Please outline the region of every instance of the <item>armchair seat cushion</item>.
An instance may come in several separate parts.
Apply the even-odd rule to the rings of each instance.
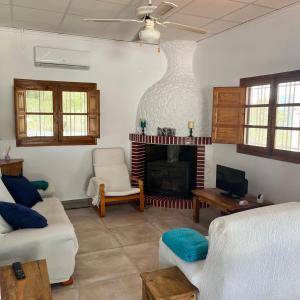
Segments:
[[[138,188],[131,188],[128,190],[122,191],[118,191],[112,192],[114,191],[106,192],[105,195],[106,196],[110,197],[109,196],[113,197],[120,196],[126,196],[131,195],[138,194],[140,193],[140,189]]]

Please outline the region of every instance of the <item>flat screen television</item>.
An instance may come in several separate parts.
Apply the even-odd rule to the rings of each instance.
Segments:
[[[220,165],[217,165],[216,187],[224,191],[226,191],[221,193],[221,194],[235,199],[238,199],[245,196],[247,194],[248,190],[248,182],[246,178],[245,177],[245,172],[240,170],[235,169]]]

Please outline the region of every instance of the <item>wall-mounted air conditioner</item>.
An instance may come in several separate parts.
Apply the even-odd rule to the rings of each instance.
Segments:
[[[52,48],[46,47],[34,46],[34,60],[35,66],[44,67],[49,67],[66,68],[86,70],[90,68],[90,51],[83,51],[67,49]]]

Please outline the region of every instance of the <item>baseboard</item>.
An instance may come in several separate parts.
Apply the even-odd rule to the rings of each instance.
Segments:
[[[87,198],[85,199],[79,199],[64,201],[62,201],[63,207],[64,205],[65,210],[75,209],[84,208],[90,207],[92,204],[92,200],[91,198]]]

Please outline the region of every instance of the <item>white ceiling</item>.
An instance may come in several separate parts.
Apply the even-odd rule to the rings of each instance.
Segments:
[[[134,18],[136,9],[139,5],[145,5],[147,0],[0,0],[0,26],[14,27],[28,29],[63,33],[86,36],[129,41],[135,36],[139,29],[139,24],[130,23],[105,24],[86,22],[82,21],[82,18]],[[176,3],[179,7],[166,17],[166,19],[185,24],[202,27],[208,31],[206,35],[201,35],[171,28],[169,29],[161,28],[162,39],[189,39],[198,41],[209,36],[219,33],[248,21],[265,15],[282,8],[300,1],[290,0],[173,0],[167,0]],[[154,0],[154,5],[159,3],[163,0]]]

